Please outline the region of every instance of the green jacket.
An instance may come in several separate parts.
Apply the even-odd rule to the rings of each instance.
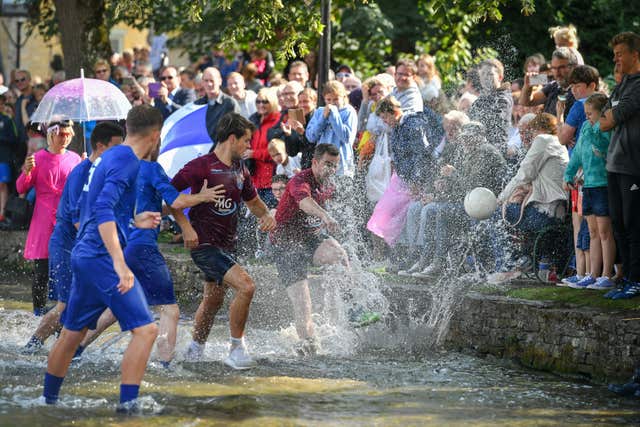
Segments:
[[[599,122],[592,125],[588,120],[582,125],[577,143],[573,150],[570,160],[564,175],[564,181],[573,183],[577,170],[582,167],[584,174],[584,188],[607,187],[607,181],[606,158],[610,140],[611,132],[601,132]]]

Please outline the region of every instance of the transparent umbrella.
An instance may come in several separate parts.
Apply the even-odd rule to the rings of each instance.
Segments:
[[[131,104],[122,91],[111,83],[96,79],[84,78],[84,71],[81,69],[81,77],[63,82],[50,89],[44,96],[30,120],[37,123],[47,123],[57,120],[72,120],[83,123],[83,145],[87,145],[84,139],[84,123],[89,121],[126,119],[127,113],[131,108]]]

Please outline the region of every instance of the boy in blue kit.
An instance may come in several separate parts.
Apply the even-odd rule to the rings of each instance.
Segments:
[[[45,375],[43,396],[47,404],[55,404],[63,381],[75,351],[89,328],[94,328],[98,317],[106,308],[110,308],[119,322],[122,330],[131,330],[132,338],[124,354],[121,367],[120,410],[128,412],[134,409],[140,385],[152,347],[157,335],[157,329],[140,285],[135,283],[133,274],[126,263],[122,249],[125,245],[129,227],[133,224],[136,195],[136,179],[138,174],[140,159],[149,155],[156,147],[159,141],[162,117],[158,110],[148,105],[135,106],[129,111],[126,122],[127,134],[124,144],[109,149],[93,163],[83,190],[78,238],[71,257],[73,276],[70,298],[62,318],[63,329],[58,340],[49,354],[47,371]],[[144,212],[135,216],[135,226],[141,228],[155,228],[160,222],[160,212]]]
[[[22,350],[22,354],[30,354],[34,353],[43,346],[45,340],[61,327],[60,322],[60,316],[66,306],[72,281],[71,268],[71,251],[75,243],[77,231],[76,226],[79,220],[78,202],[92,164],[99,157],[110,147],[122,143],[123,129],[115,123],[109,122],[102,122],[96,126],[91,136],[92,155],[75,167],[68,177],[63,191],[56,215],[56,224],[49,242],[49,271],[50,299],[57,301],[56,306],[45,314],[34,334]]]
[[[179,310],[176,301],[173,284],[169,270],[157,244],[159,228],[150,229],[133,229],[129,235],[127,245],[124,250],[125,260],[143,289],[149,306],[155,306],[160,310],[159,331],[157,342],[158,358],[163,366],[168,367],[174,356],[179,316]],[[150,161],[141,160],[137,183],[136,210],[141,211],[161,212],[163,199],[170,208],[176,209],[175,216],[187,221],[181,210],[204,203],[214,203],[223,198],[225,192],[223,184],[208,189],[207,179],[198,194],[180,194],[172,185],[162,166],[156,162],[159,150],[154,150],[150,157]],[[107,328],[116,321],[111,311],[107,309],[98,321],[96,329],[89,332],[79,347],[78,355]]]

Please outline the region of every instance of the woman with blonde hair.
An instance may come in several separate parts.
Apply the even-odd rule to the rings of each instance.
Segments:
[[[571,24],[564,26],[557,26],[549,28],[549,32],[555,43],[556,48],[563,47],[568,47],[575,55],[577,59],[577,65],[584,65],[584,59],[578,50],[579,40],[576,27]]]
[[[438,98],[441,87],[441,79],[435,64],[435,58],[428,54],[422,54],[417,59],[418,75],[421,80],[418,84],[424,103],[426,104],[432,100]]]

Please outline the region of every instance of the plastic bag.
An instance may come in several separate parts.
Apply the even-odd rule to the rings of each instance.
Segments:
[[[367,228],[376,235],[384,239],[387,244],[393,246],[405,227],[407,211],[412,200],[412,195],[400,178],[394,173],[391,177],[388,187],[376,205],[373,213],[367,224]]]
[[[380,135],[376,144],[374,155],[370,163],[365,180],[366,195],[369,201],[374,202],[378,202],[387,188],[391,178],[391,161],[388,149],[388,143],[387,134],[384,133]]]

